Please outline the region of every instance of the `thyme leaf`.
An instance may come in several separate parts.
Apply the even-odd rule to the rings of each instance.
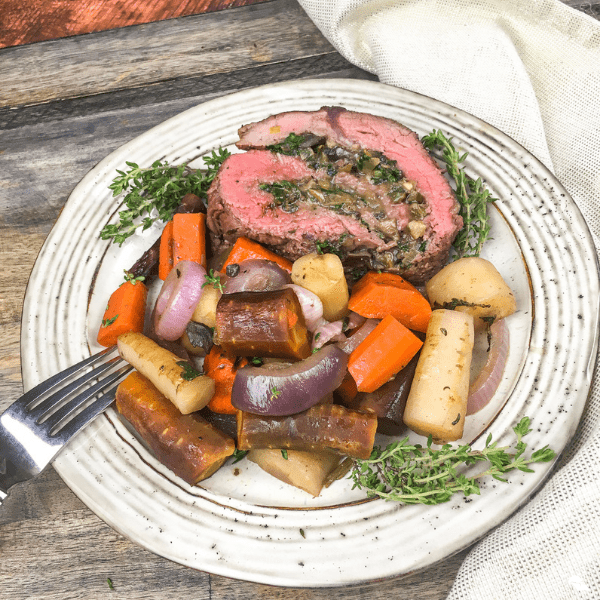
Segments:
[[[131,282],[133,286],[134,285],[138,282],[144,282],[146,278],[144,277],[146,276],[139,275],[141,276],[136,276],[132,273],[131,273],[126,270],[124,270],[125,275],[124,276],[125,282]]]
[[[204,288],[205,286],[212,285],[214,289],[216,289],[223,294],[224,289],[224,285],[221,281],[219,273],[215,273],[214,269],[210,269],[208,274],[205,277],[205,281],[202,286]]]
[[[232,456],[233,460],[232,464],[234,464],[242,460],[247,455],[249,451],[247,450],[240,450],[236,448]]]
[[[107,327],[111,325],[115,322],[119,315],[115,315],[111,318],[107,319],[105,319],[102,321],[102,325],[103,327]]]
[[[528,459],[524,455],[527,445],[522,439],[531,431],[529,417],[524,417],[513,429],[518,441],[511,447],[498,447],[489,434],[483,450],[473,450],[469,444],[456,447],[446,444],[439,449],[433,449],[431,435],[426,446],[410,445],[408,437],[390,444],[385,448],[375,447],[370,458],[365,460],[355,460],[350,475],[354,483],[353,488],[365,489],[368,497],[376,497],[405,504],[418,504],[433,505],[447,502],[456,493],[461,493],[466,497],[472,494],[480,494],[479,479],[489,475],[497,480],[506,482],[505,474],[514,470],[533,472],[529,464],[552,461],[556,453],[547,446],[532,452]],[[487,467],[472,477],[458,471],[461,466],[470,466],[476,463],[486,463]]]
[[[178,361],[176,364],[182,368],[182,372],[181,375],[183,379],[187,381],[191,381],[200,376],[204,374],[203,372],[199,371],[192,366],[189,362],[185,361]]]
[[[490,231],[489,216],[487,210],[487,205],[498,200],[490,195],[480,178],[473,179],[467,175],[461,165],[467,157],[468,153],[460,154],[452,143],[452,138],[448,138],[439,130],[435,130],[421,139],[427,149],[432,151],[441,150],[447,172],[452,178],[456,185],[456,196],[460,206],[459,214],[463,217],[463,227],[456,237],[453,245],[459,258],[479,256],[484,242],[488,239]]]

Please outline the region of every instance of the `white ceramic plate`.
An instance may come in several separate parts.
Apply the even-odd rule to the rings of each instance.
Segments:
[[[122,273],[159,234],[156,228],[118,248],[98,239],[101,228],[116,215],[118,205],[107,186],[128,159],[145,166],[158,159],[201,166],[200,156],[216,147],[234,144],[239,126],[285,110],[313,110],[327,104],[394,118],[421,135],[440,128],[470,155],[466,164],[471,174],[482,177],[499,200],[493,211],[493,238],[484,250],[516,293],[519,311],[508,319],[511,338],[510,359],[502,385],[489,407],[468,419],[464,440],[481,444],[482,431],[504,444],[513,442],[512,428],[525,414],[532,419],[533,431],[527,439],[533,448],[549,445],[560,453],[575,431],[588,393],[596,351],[598,281],[596,259],[591,237],[578,209],[550,172],[514,141],[478,119],[430,98],[376,83],[351,80],[316,80],[280,84],[249,90],[202,104],[169,120],[122,147],[98,164],[76,187],[45,244],[33,270],[24,305],[22,340],[23,374],[26,389],[98,349],[93,340],[109,293],[122,281]],[[316,499],[271,478],[247,461],[226,466],[200,486],[190,487],[161,466],[110,408],[73,441],[54,463],[61,477],[90,508],[122,534],[155,553],[188,566],[226,576],[274,585],[315,587],[351,584],[398,576],[426,566],[468,546],[520,507],[541,484],[552,465],[536,465],[534,474],[512,473],[509,484],[484,481],[482,495],[466,499],[459,496],[438,507],[404,506],[368,500],[346,480],[337,482]]]

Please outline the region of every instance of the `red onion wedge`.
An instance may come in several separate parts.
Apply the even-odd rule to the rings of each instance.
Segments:
[[[290,274],[272,261],[261,259],[248,259],[238,263],[229,265],[226,269],[226,276],[224,280],[223,292],[227,294],[231,293],[253,291],[271,291],[280,289],[291,282]]]
[[[346,372],[348,360],[348,356],[336,346],[330,345],[303,360],[282,368],[266,365],[259,367],[246,366],[237,371],[232,390],[232,405],[239,410],[260,415],[285,416],[302,412],[313,406],[339,386]]]
[[[489,329],[490,343],[487,359],[483,367],[470,386],[466,415],[470,415],[477,412],[487,405],[494,395],[500,383],[507,361],[509,350],[509,331],[504,319],[501,319],[494,322]]]
[[[346,337],[344,334],[344,321],[340,320],[330,322],[324,319],[321,319],[321,324],[315,329],[312,342],[312,349],[319,349],[329,342],[346,342]]]
[[[367,319],[355,312],[349,311],[347,315],[344,320],[346,324],[344,331],[346,332],[351,331],[360,327],[364,324]]]
[[[168,341],[174,341],[180,338],[183,334],[187,325],[191,318],[202,294],[207,272],[201,265],[192,261],[180,261],[170,272],[163,284],[154,308],[154,330],[157,336]]]
[[[341,348],[346,354],[350,355],[366,337],[373,331],[380,321],[377,319],[367,319],[361,327],[352,335],[344,341],[338,343],[337,346]]]
[[[323,323],[323,306],[322,302],[318,296],[312,292],[296,284],[291,284],[283,286],[293,290],[298,298],[301,306],[306,325],[309,331],[314,332],[317,327]]]

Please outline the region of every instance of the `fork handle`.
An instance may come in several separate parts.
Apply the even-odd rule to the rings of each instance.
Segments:
[[[1,506],[9,491],[13,486],[29,479],[33,477],[32,473],[16,464],[6,457],[11,455],[12,452],[11,447],[15,445],[10,443],[10,436],[0,423],[0,506]]]

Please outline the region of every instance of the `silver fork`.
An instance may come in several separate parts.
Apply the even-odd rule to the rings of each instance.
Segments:
[[[118,356],[110,357],[117,348],[113,347],[102,351],[51,377],[26,393],[11,405],[0,417],[0,506],[8,494],[9,489],[16,484],[32,478],[40,474],[72,437],[108,407],[114,400],[116,386],[132,368]]]

